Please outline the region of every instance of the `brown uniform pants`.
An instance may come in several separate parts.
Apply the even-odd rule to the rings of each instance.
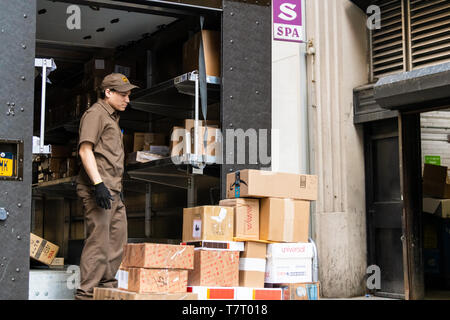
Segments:
[[[115,276],[122,260],[123,247],[127,242],[127,222],[125,206],[121,200],[119,192],[109,190],[114,199],[111,203],[111,209],[107,210],[98,206],[95,199],[93,188],[82,185],[77,185],[77,193],[79,197],[83,202],[83,208],[85,219],[86,237],[80,263],[80,287],[77,289],[76,298],[80,299],[92,297],[94,287],[112,288],[117,287],[117,281]]]

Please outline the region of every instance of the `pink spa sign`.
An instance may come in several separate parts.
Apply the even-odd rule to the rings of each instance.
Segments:
[[[274,40],[297,42],[305,42],[304,35],[302,16],[302,0],[273,0],[273,28],[274,26],[273,34]]]

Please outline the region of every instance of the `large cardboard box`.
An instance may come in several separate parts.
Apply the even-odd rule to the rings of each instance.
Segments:
[[[84,68],[84,77],[87,78],[100,77],[104,77],[109,74],[113,72],[114,69],[112,60],[107,58],[103,58],[98,57],[100,58],[94,58],[85,63]]]
[[[245,250],[241,253],[239,263],[239,284],[241,287],[264,288],[265,273],[266,265],[266,243],[253,242],[249,241],[245,243]]]
[[[119,270],[119,278],[118,285],[119,289],[123,289],[138,293],[170,293],[187,292],[187,282],[188,272],[187,270],[173,269],[157,269],[135,268],[123,268]]]
[[[239,251],[209,250],[195,250],[194,261],[194,269],[189,271],[188,280],[188,286],[209,286],[228,287],[239,286]]]
[[[288,199],[270,198],[265,198],[260,200],[260,239],[264,240],[282,242],[308,242],[310,207],[310,202],[308,201]]]
[[[143,293],[145,294],[140,293],[130,292],[125,290],[113,288],[94,288],[94,300],[198,300],[198,296],[197,293],[188,292],[178,293],[151,293],[153,294]]]
[[[140,151],[150,151],[150,145],[165,145],[166,143],[166,138],[165,134],[159,133],[154,133],[136,132],[134,135],[134,141],[133,152]]]
[[[209,30],[203,30],[197,33],[186,42],[183,47],[183,72],[190,72],[198,69],[200,39],[201,34],[203,38],[206,74],[210,76],[221,77],[221,54],[220,50],[221,46],[220,32]]]
[[[244,170],[227,174],[227,198],[253,197],[260,198],[268,197],[297,199],[302,200],[317,200],[317,175],[307,175],[287,173],[276,172],[261,170],[246,169]]]
[[[442,218],[450,218],[450,199],[443,199],[427,198],[423,198],[423,212],[430,213],[438,216]]]
[[[312,282],[312,269],[313,247],[311,243],[275,243],[267,245],[267,257],[266,268],[265,283],[299,283]]]
[[[234,209],[234,237],[245,239],[259,240],[259,199],[239,198],[241,199],[229,199],[221,200],[218,205],[222,206],[233,207]]]
[[[140,243],[136,244],[128,244],[124,246],[122,265],[123,267],[146,268],[158,268],[189,269],[193,269],[194,265],[193,258],[194,260],[194,247],[187,245],[157,244],[159,243]]]
[[[429,164],[424,164],[423,181],[423,193],[424,197],[441,198],[450,199],[450,183],[447,172],[448,168],[444,166],[441,166]]]
[[[30,232],[30,257],[44,264],[51,265],[56,256],[58,252],[59,248],[58,246]]]
[[[283,292],[283,300],[320,300],[320,282],[312,282],[310,283],[297,283],[277,284],[273,284],[272,288],[281,288]]]
[[[204,240],[209,240],[232,241],[233,237],[234,212],[232,207],[214,206],[199,206],[201,207],[185,208],[183,211],[183,228],[182,239],[185,243],[187,241]]]
[[[194,128],[195,120],[195,119],[185,119],[184,123],[184,127],[187,131],[192,132],[190,131]],[[219,128],[220,124],[220,122],[215,120],[207,120],[207,127],[218,128]],[[198,120],[198,126],[204,126],[205,122],[204,120]]]

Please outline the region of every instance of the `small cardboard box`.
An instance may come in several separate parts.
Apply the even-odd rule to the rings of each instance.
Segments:
[[[179,293],[187,291],[187,282],[188,272],[187,270],[163,269],[130,268],[129,268],[123,268],[119,270],[118,278],[119,276],[118,285],[119,289],[123,289],[138,293]]]
[[[139,243],[137,244],[128,244],[124,246],[123,258],[122,263],[123,267],[136,268],[158,268],[189,269],[193,269],[194,265],[193,258],[194,260],[194,247],[187,245],[176,245],[152,243]]]
[[[56,256],[58,252],[59,248],[58,246],[30,232],[30,257],[44,264],[51,265]]]
[[[185,208],[183,211],[183,233],[182,238],[183,242],[199,240],[208,240],[233,241],[233,231],[234,215],[232,207],[214,206],[200,206],[202,207]]]
[[[258,242],[247,241],[245,242],[244,251],[240,253],[239,274],[239,285],[243,287],[264,288],[265,273],[266,263],[266,252],[267,244]]]
[[[317,175],[309,175],[286,173],[276,172],[261,170],[246,169],[244,170],[227,174],[227,198],[253,197],[260,198],[268,197],[281,198],[288,198],[302,200],[309,200],[313,201],[317,200]]]
[[[303,283],[312,282],[312,268],[313,248],[311,243],[275,243],[267,245],[267,257],[266,268],[265,283]]]
[[[178,293],[158,293],[146,294],[131,292],[125,290],[113,288],[94,288],[94,300],[198,300],[198,296],[197,293],[188,292]]]
[[[447,173],[448,168],[444,166],[441,166],[429,164],[425,164],[423,174],[423,193],[424,197],[450,199],[450,185]]]
[[[244,242],[227,241],[207,240],[204,240],[200,241],[190,241],[182,243],[183,244],[192,245],[194,246],[194,250],[200,250],[198,249],[207,250],[218,250],[218,249],[222,250],[233,251],[244,251]]]
[[[55,269],[63,269],[64,267],[64,258],[60,257],[55,257],[53,261],[50,266],[50,268]]]
[[[221,71],[221,51],[220,53],[221,43],[220,32],[209,30],[203,30],[197,33],[186,42],[183,46],[183,69],[184,73],[193,71],[198,69],[200,39],[201,34],[202,35],[204,48],[206,74],[210,76],[220,77]]]
[[[438,216],[442,218],[450,218],[450,199],[443,199],[427,198],[423,198],[423,212],[430,213]]]
[[[250,239],[259,240],[259,199],[254,199],[242,198],[240,199],[229,199],[221,200],[218,205],[222,206],[233,207],[234,209],[234,237],[245,239]]]
[[[295,283],[277,284],[273,284],[273,288],[281,288],[283,291],[283,300],[320,300],[320,282],[312,282],[310,283]]]
[[[260,239],[265,240],[281,242],[308,242],[309,227],[310,205],[309,201],[273,198],[265,198],[260,200]]]
[[[194,260],[194,270],[189,271],[188,280],[188,286],[207,286],[228,287],[239,286],[239,251],[207,250],[196,250]]]
[[[134,139],[133,152],[140,151],[150,151],[150,145],[165,145],[166,143],[166,138],[165,134],[159,133],[154,133],[136,132],[134,135]]]
[[[94,58],[85,63],[84,68],[84,77],[87,78],[91,78],[96,76],[99,77],[104,77],[109,74],[113,72],[114,69],[112,60],[107,58],[103,58],[97,57],[99,58]]]

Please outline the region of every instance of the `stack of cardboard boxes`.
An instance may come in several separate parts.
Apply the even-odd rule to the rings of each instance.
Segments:
[[[424,257],[426,276],[450,288],[450,189],[450,179],[448,175],[448,167],[430,164],[425,164],[423,172],[423,212],[425,213],[424,220]]]
[[[94,293],[94,299],[100,300],[107,299],[160,300],[196,300],[198,295],[187,292],[188,270],[192,269],[194,265],[194,247],[185,245],[176,245],[152,243],[141,243],[139,244],[129,244],[124,247],[123,260],[118,275],[118,289],[113,289],[95,288]]]
[[[77,159],[73,152],[71,148],[65,145],[52,145],[50,157],[41,159],[38,165],[38,173],[37,182],[44,182],[74,176],[78,173],[79,167]]]
[[[162,133],[136,132],[135,131],[134,135],[124,135],[124,149],[127,156],[127,164],[142,163],[155,160],[164,158],[169,156],[169,148],[166,142],[166,135]]]

